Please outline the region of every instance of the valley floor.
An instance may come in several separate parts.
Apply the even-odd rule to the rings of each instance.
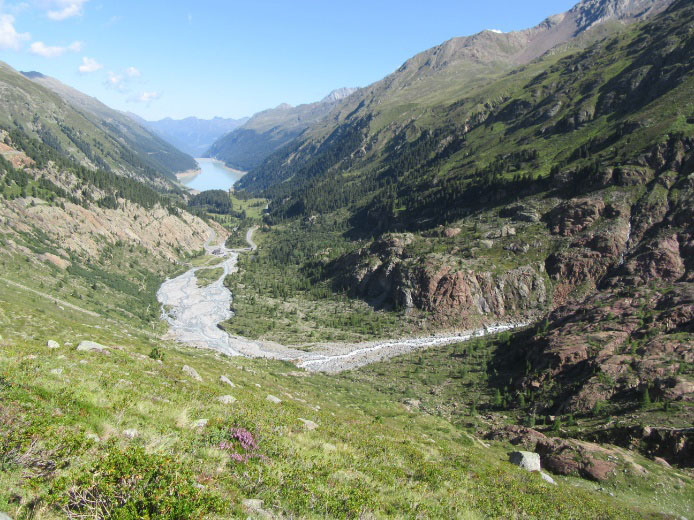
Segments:
[[[167,337],[195,347],[207,348],[229,355],[241,355],[290,361],[307,370],[335,373],[348,370],[424,348],[447,345],[527,325],[527,322],[511,322],[494,324],[474,330],[410,338],[398,338],[360,343],[327,343],[301,348],[287,346],[274,342],[253,340],[239,336],[231,336],[217,325],[225,320],[232,319],[233,313],[229,310],[233,296],[223,285],[225,277],[237,270],[238,255],[244,250],[226,248],[223,244],[215,243],[214,235],[204,247],[208,254],[221,260],[223,269],[216,281],[201,287],[196,281],[196,274],[206,266],[198,266],[173,279],[167,280],[158,291],[157,298],[165,310],[163,315],[171,327]],[[246,251],[255,251],[258,247],[253,241],[253,232],[258,228],[249,228],[246,237],[249,246]]]

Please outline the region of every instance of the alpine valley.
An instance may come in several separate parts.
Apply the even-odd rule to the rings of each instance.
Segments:
[[[507,33],[489,30],[447,41],[415,56],[380,81],[361,88],[339,88],[315,103],[279,106],[242,119],[147,120],[115,109],[40,72],[22,72],[0,64],[0,519],[361,518],[694,518],[694,4],[689,0],[585,0],[529,29]],[[216,159],[244,174],[231,190],[192,191],[183,184],[199,168],[192,156]]]

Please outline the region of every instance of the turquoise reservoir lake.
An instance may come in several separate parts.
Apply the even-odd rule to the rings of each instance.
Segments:
[[[181,177],[180,180],[185,186],[200,191],[212,190],[216,189],[227,190],[246,173],[240,171],[231,169],[227,167],[220,161],[214,159],[204,158],[195,158],[201,171],[195,175]]]

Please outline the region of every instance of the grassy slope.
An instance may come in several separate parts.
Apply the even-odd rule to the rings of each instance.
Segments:
[[[504,449],[485,449],[442,418],[411,412],[367,384],[298,372],[292,365],[276,362],[220,357],[210,352],[176,347],[155,341],[139,329],[122,322],[116,324],[57,307],[33,295],[0,285],[3,355],[0,361],[1,461],[0,507],[22,518],[62,518],[66,514],[56,509],[71,488],[74,492],[87,489],[85,478],[100,458],[132,452],[132,446],[142,446],[146,452],[167,461],[157,478],[165,479],[167,471],[180,471],[179,486],[195,481],[203,485],[205,492],[223,499],[218,517],[239,516],[241,498],[261,498],[272,512],[303,517],[398,516],[437,518],[519,517],[633,517],[638,515],[611,498],[561,483],[556,489],[506,463]],[[237,463],[219,446],[230,426],[245,428],[254,435],[263,458]],[[111,346],[111,355],[77,352],[74,346],[84,338]],[[203,491],[191,486],[184,500],[198,505],[193,518],[216,502],[198,497]],[[195,381],[181,372],[185,364],[197,369],[203,382]],[[238,401],[228,406],[216,401],[216,397],[231,393]],[[148,356],[155,345],[165,354],[162,364]],[[236,383],[233,389],[217,382],[222,373]],[[49,338],[61,342],[61,349],[49,350],[44,346]],[[314,421],[319,428],[309,432],[298,418]],[[122,436],[126,429],[137,429],[139,435],[132,441]],[[268,393],[283,399],[279,405],[265,400]],[[204,428],[191,427],[199,418],[210,420]],[[99,436],[99,442],[84,439],[90,432]],[[132,488],[152,482],[145,477]]]
[[[519,402],[519,395],[507,386],[520,366],[509,372],[508,365],[499,364],[499,360],[513,352],[517,335],[501,334],[495,337],[476,340],[401,356],[385,362],[376,363],[338,377],[345,382],[371,386],[394,401],[405,404],[411,410],[445,418],[464,431],[487,430],[506,424],[526,425],[543,397],[531,395]],[[694,475],[685,469],[672,471],[645,457],[613,446],[602,445],[614,455],[622,458],[615,476],[598,485],[576,478],[568,478],[572,484],[590,489],[599,487],[602,491],[612,493],[631,504],[646,508],[657,505],[661,510],[689,517],[694,511],[691,497],[694,492]],[[677,428],[690,426],[694,407],[692,403],[682,402],[666,411],[657,403],[631,411],[630,416],[619,416],[621,425],[655,424]],[[561,417],[562,427],[556,431],[551,421],[540,415],[534,427],[546,435],[554,437],[585,437],[588,432],[599,432],[615,421],[615,416],[606,410],[596,415]],[[519,449],[510,444],[491,442],[495,449]]]

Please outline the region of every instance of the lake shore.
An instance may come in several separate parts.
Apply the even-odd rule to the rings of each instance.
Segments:
[[[233,184],[246,174],[247,172],[228,167],[221,160],[210,158],[195,158],[199,168],[189,170],[176,174],[177,181],[192,193],[215,189],[229,190],[233,188]]]
[[[201,173],[203,169],[199,168],[197,169],[192,169],[181,172],[175,174],[178,181],[183,184],[187,181],[192,179]]]
[[[213,164],[236,175],[241,176],[245,175],[248,171],[245,171],[233,168],[227,165],[222,161],[218,159],[212,158],[194,158],[200,164],[201,162]]]

